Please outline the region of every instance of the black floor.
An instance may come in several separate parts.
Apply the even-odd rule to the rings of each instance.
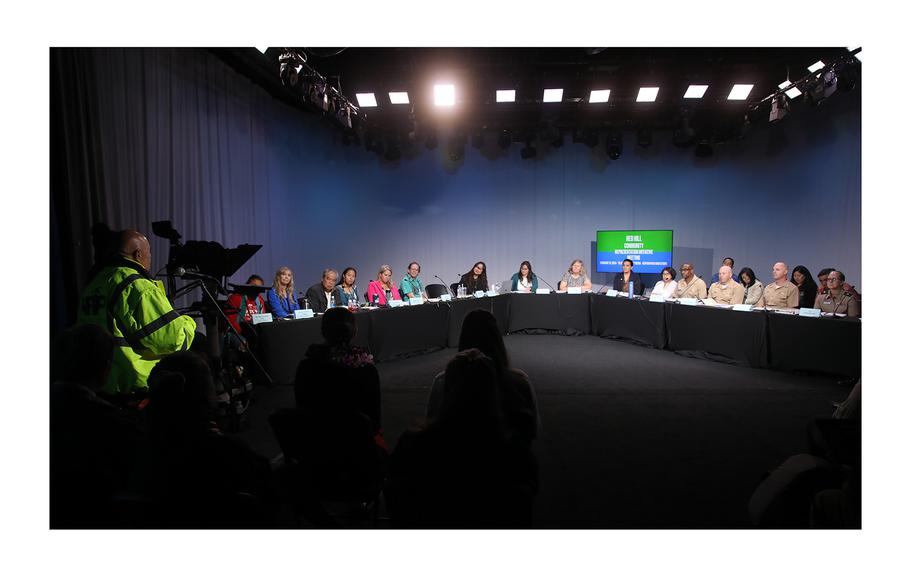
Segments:
[[[749,526],[746,511],[748,499],[764,473],[805,448],[805,424],[814,416],[831,414],[830,401],[844,399],[850,390],[828,377],[802,376],[728,365],[588,336],[511,335],[505,338],[514,366],[525,369],[537,392],[543,430],[534,447],[540,466],[541,488],[535,504],[535,526],[541,528],[732,528]],[[400,434],[423,416],[431,381],[455,351],[447,350],[380,364],[385,435],[392,449]],[[266,457],[281,454],[265,419],[274,408],[294,405],[291,385],[259,389],[250,412],[250,429],[241,435]]]

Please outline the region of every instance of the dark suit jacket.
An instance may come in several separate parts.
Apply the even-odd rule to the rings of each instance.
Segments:
[[[327,302],[324,290],[321,281],[308,289],[306,293],[306,299],[308,300],[310,308],[319,313],[324,313],[327,309]],[[343,300],[336,286],[332,292],[336,307],[341,307],[343,304]]]
[[[630,274],[630,281],[633,285],[634,293],[636,295],[642,295],[644,290],[644,286],[638,273],[631,271]],[[621,272],[614,276],[613,289],[621,292],[624,282],[623,273]]]

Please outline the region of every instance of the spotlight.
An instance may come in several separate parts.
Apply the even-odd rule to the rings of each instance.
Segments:
[[[746,100],[754,85],[750,84],[735,84],[732,88],[726,100]]]
[[[833,69],[829,69],[815,77],[807,83],[807,88],[805,93],[807,102],[813,106],[818,106],[837,89],[838,78]]]
[[[647,127],[640,127],[637,132],[637,145],[642,148],[647,148],[651,146],[653,139],[652,130]]]
[[[659,87],[641,87],[637,97],[636,102],[655,102],[659,91]]]
[[[699,158],[706,158],[711,157],[714,153],[713,147],[710,141],[706,139],[701,139],[697,144],[695,148],[695,156]]]
[[[306,59],[305,55],[297,52],[285,51],[279,57],[280,68],[279,73],[282,84],[288,87],[294,88],[298,86],[302,77],[304,64],[306,63]]]
[[[796,87],[793,87],[788,89],[785,93],[790,99],[794,99],[798,97],[802,94],[800,90]],[[788,87],[792,84],[789,80],[785,81],[778,85],[778,89],[783,89]]]
[[[511,144],[512,140],[511,133],[507,130],[502,130],[499,134],[497,139],[497,143],[500,148],[504,150],[509,148]]]
[[[808,71],[812,72],[813,73],[821,69],[826,65],[823,61],[820,60],[815,63],[808,67],[807,66]]]
[[[455,102],[455,87],[451,84],[438,84],[434,86],[435,104],[437,106],[454,106]]]
[[[391,104],[409,104],[409,97],[407,92],[388,92]]]
[[[544,89],[543,98],[543,102],[547,103],[558,102],[562,102],[563,92],[563,88],[554,88],[552,89]]]
[[[774,123],[784,118],[789,113],[789,102],[786,96],[782,94],[777,96],[772,99],[770,115],[769,116],[769,122]]]
[[[684,99],[702,99],[709,85],[689,85],[685,94],[684,95]]]
[[[521,159],[532,159],[536,157],[537,153],[536,148],[532,146],[530,137],[528,137],[526,141],[525,146],[521,150]]]
[[[377,107],[377,102],[374,93],[356,93],[357,102],[360,107]]]
[[[608,102],[611,90],[607,89],[605,90],[591,90],[589,98],[589,104],[603,103]]]
[[[618,130],[612,130],[608,135],[606,148],[608,156],[613,160],[617,160],[621,156],[623,149],[622,133]]]
[[[496,90],[496,102],[499,103],[511,102],[515,102],[516,90]]]

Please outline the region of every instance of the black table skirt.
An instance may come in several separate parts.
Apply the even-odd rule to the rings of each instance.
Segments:
[[[854,318],[807,318],[790,315],[768,314],[769,334],[769,360],[772,368],[784,371],[802,371],[823,373],[854,378],[861,376],[861,322]]]
[[[704,306],[689,306],[678,304],[665,304],[668,339],[667,348],[674,351],[716,357],[752,367],[765,367],[767,363],[767,318],[765,312],[736,312],[729,309]]]
[[[590,294],[571,295],[567,294],[550,294],[546,295],[530,294],[509,294],[510,302],[508,329],[509,333],[525,330],[543,330],[562,331],[568,334],[591,334],[590,299]]]
[[[369,348],[377,361],[448,347],[457,347],[464,317],[476,308],[493,312],[502,334],[530,330],[545,330],[592,334],[602,337],[630,340],[651,346],[716,358],[754,367],[769,367],[785,371],[806,371],[859,378],[861,373],[860,340],[861,322],[856,319],[805,318],[764,312],[735,312],[729,309],[648,302],[588,294],[576,295],[558,294],[545,295],[506,294],[494,297],[461,299],[448,302],[356,312],[355,316],[358,327],[355,344]],[[275,383],[292,383],[296,368],[310,344],[321,342],[321,318],[281,322],[257,325],[261,360]]]
[[[591,300],[591,311],[592,333],[600,337],[629,340],[660,349],[666,346],[666,329],[663,303],[650,302],[617,297],[593,296]]]

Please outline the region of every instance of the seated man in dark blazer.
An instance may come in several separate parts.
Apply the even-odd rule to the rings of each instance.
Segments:
[[[622,272],[617,274],[614,278],[613,289],[623,294],[628,294],[629,286],[632,285],[634,294],[639,296],[643,294],[644,287],[639,274],[632,271],[632,267],[635,263],[630,259],[625,259],[622,263]]]
[[[334,269],[328,268],[323,271],[321,282],[315,284],[308,289],[306,293],[306,298],[311,309],[318,313],[325,313],[329,307],[329,297],[333,298],[335,307],[343,307],[343,302],[340,293],[336,288],[338,276]]]

